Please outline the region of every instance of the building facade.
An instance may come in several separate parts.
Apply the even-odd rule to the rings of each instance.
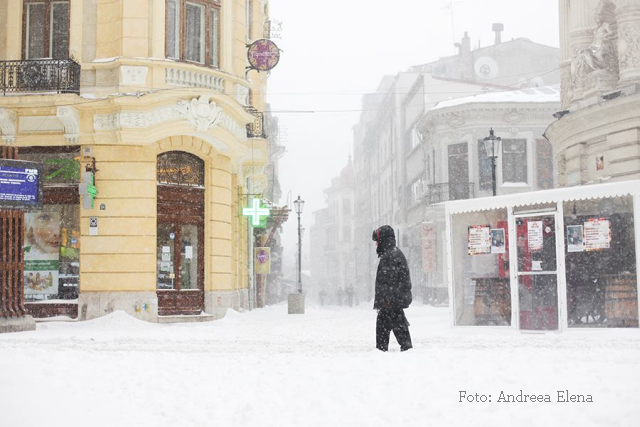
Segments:
[[[640,22],[640,0],[593,0],[577,1],[563,0],[559,2],[562,86],[562,106],[555,116],[559,119],[549,127],[546,133],[554,148],[559,174],[559,186],[570,186],[640,178],[640,138],[638,131],[640,124],[640,94],[637,89],[640,78],[639,46],[637,41]]]
[[[158,321],[178,315],[207,313],[213,317],[222,316],[227,308],[250,307],[255,286],[250,269],[253,234],[241,213],[250,196],[260,196],[267,188],[268,151],[262,123],[265,108],[266,74],[247,70],[247,44],[263,37],[263,26],[268,16],[268,2],[257,0],[178,0],[54,1],[8,0],[0,3],[0,126],[3,143],[18,147],[19,158],[45,164],[44,210],[26,214],[25,241],[25,296],[29,312],[36,316],[67,314],[86,320],[119,309],[145,320]],[[92,203],[84,188],[93,184],[98,188]]]
[[[410,258],[414,267],[413,277],[425,283],[426,299],[437,304],[446,301],[448,294],[444,202],[493,196],[494,174],[496,196],[555,188],[555,171],[551,144],[542,136],[559,104],[560,93],[558,86],[524,89],[516,91],[488,93],[439,103],[424,115],[418,125],[425,172],[412,182],[407,227],[410,231]],[[494,161],[485,150],[484,139],[488,137],[492,128],[495,137],[501,139],[493,153]],[[495,160],[495,170],[492,165]]]

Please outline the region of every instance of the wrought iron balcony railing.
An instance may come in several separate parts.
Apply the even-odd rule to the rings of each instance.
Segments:
[[[469,182],[462,183],[445,183],[429,185],[425,194],[425,200],[427,204],[434,204],[454,200],[458,200],[474,198],[474,184]]]
[[[80,93],[80,78],[81,66],[71,59],[40,59],[34,60],[0,61],[0,90],[4,96],[9,93],[34,92]]]
[[[254,116],[254,122],[247,125],[247,138],[261,138],[265,139],[267,138],[264,127],[264,113],[259,111],[253,107],[245,107],[246,111]]]

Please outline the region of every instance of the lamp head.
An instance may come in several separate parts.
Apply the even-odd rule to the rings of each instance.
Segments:
[[[303,212],[304,204],[305,202],[298,196],[299,197],[295,200],[294,201],[295,209],[297,214],[301,214]]]
[[[500,142],[502,138],[494,136],[494,131],[491,127],[489,136],[484,138],[483,141],[484,146],[487,157],[497,157],[498,142]]]

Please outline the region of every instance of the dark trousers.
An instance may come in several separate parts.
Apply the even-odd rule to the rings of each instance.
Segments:
[[[392,330],[401,348],[401,352],[412,348],[412,344],[409,329],[409,324],[404,313],[403,309],[379,309],[376,324],[376,348],[382,351],[388,351],[389,339]]]

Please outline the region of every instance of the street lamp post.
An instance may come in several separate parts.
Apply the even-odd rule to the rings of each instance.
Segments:
[[[302,237],[301,220],[301,216],[305,202],[299,197],[294,201],[295,209],[297,214],[298,222],[298,289],[299,293],[302,293],[301,268],[301,247]]]
[[[301,218],[305,201],[299,197],[294,201],[295,209],[298,219],[298,290],[298,294],[290,294],[288,300],[288,314],[304,314],[304,295],[302,291],[301,268],[302,237]]]
[[[499,143],[501,142],[501,138],[494,135],[494,131],[491,127],[489,136],[484,138],[483,142],[486,153],[489,158],[491,158],[492,176],[492,184],[493,196],[496,196],[497,192],[496,169],[496,159],[498,155],[497,151],[499,147]]]

